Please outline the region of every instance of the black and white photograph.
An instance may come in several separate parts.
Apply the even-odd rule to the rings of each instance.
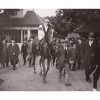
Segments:
[[[36,8],[28,9],[2,9],[1,7],[0,12],[0,91],[100,91],[100,79],[99,81],[100,73],[100,9],[67,9],[69,8],[63,9],[34,9]]]
[[[99,79],[100,73],[100,52],[99,54],[100,48],[100,9],[36,9],[0,9],[0,91],[95,91],[100,90],[100,83]]]

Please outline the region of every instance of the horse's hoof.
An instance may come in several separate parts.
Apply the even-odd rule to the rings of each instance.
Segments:
[[[71,86],[71,83],[65,83],[65,86]]]

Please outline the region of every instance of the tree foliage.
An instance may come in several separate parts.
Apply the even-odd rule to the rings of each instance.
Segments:
[[[51,18],[51,23],[53,23],[55,27],[55,29],[57,32],[57,33],[62,35],[65,36],[70,32],[74,31],[72,30],[74,29],[80,26],[80,25],[92,23],[100,22],[100,9],[58,9],[56,12],[56,16]]]

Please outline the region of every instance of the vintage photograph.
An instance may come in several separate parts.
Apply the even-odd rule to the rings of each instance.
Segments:
[[[100,73],[100,9],[36,9],[0,9],[0,91],[100,91],[100,79],[99,81]]]

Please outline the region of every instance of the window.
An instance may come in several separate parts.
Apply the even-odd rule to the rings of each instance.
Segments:
[[[0,31],[1,32],[0,35],[1,37],[5,37],[8,41],[9,42],[12,40],[10,39],[14,39],[16,43],[21,43],[21,30],[2,30],[4,31]]]

